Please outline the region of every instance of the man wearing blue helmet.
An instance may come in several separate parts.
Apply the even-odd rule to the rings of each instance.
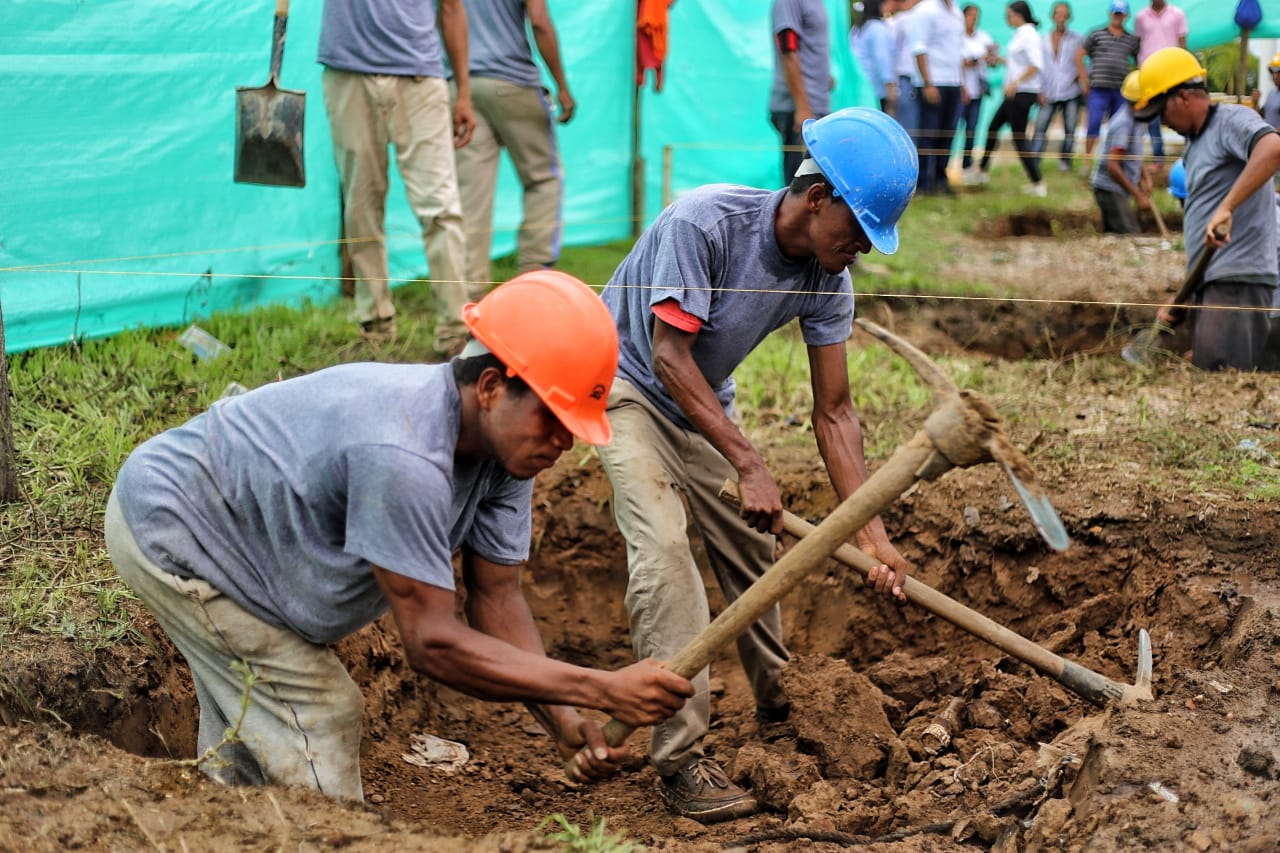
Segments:
[[[704,186],[675,200],[646,231],[610,279],[602,297],[617,322],[621,358],[608,409],[614,440],[599,452],[613,488],[615,517],[627,544],[630,580],[625,598],[636,655],[670,660],[710,622],[707,595],[686,534],[690,520],[698,528],[722,593],[732,602],[771,566],[783,511],[781,494],[761,455],[734,423],[734,370],[767,335],[796,319],[809,350],[815,439],[837,494],[843,500],[867,479],[860,424],[850,400],[846,345],[852,329],[853,297],[848,265],[874,247],[887,254],[898,249],[897,222],[912,196],[918,173],[916,149],[902,126],[876,109],[851,108],[803,124],[808,154],[788,188],[772,191],[725,184]],[[650,760],[660,776],[659,791],[673,812],[707,823],[739,817],[755,811],[756,801],[734,783],[702,747],[710,715],[709,676],[705,670],[693,680],[698,692],[675,717],[652,730]],[[762,724],[785,722],[789,711],[780,676],[787,657],[777,607],[737,640]],[[867,580],[881,593],[898,597],[908,564],[891,543],[877,518],[856,535],[859,547],[884,561]],[[742,513],[726,506],[717,495],[726,478],[738,480]]]

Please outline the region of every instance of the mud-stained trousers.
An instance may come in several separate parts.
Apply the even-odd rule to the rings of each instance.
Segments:
[[[326,646],[309,643],[293,632],[264,623],[204,581],[173,576],[159,568],[141,552],[122,514],[114,490],[107,505],[105,532],[110,557],[123,579],[147,606],[190,665],[200,707],[197,756],[208,756],[199,765],[208,776],[227,785],[287,784],[311,787],[338,798],[363,800],[359,761],[363,711],[363,695],[335,654]],[[247,706],[236,739],[226,735],[240,720],[247,689]]]
[[[710,565],[727,600],[731,603],[773,564],[775,538],[749,528],[735,509],[717,496],[726,479],[736,479],[736,471],[700,433],[679,427],[662,414],[630,382],[615,379],[607,411],[613,432],[612,442],[598,449],[612,487],[616,521],[627,545],[629,579],[626,601],[634,650],[638,658],[672,659],[710,622],[707,594],[688,541],[685,500],[693,522],[703,539]],[[693,678],[696,693],[674,717],[651,730],[650,761],[662,776],[678,770],[691,755],[703,755],[702,739],[708,730],[710,706],[708,669]],[[737,648],[759,707],[774,708],[785,702],[780,675],[788,656],[783,643],[779,608],[774,607],[737,640]]]
[[[1191,303],[1207,310],[1191,311],[1192,345],[1192,361],[1195,366],[1208,371],[1231,367],[1242,370],[1266,369],[1264,362],[1270,323],[1266,309],[1272,304],[1273,285],[1217,280],[1200,287]],[[1212,310],[1214,307],[1251,309],[1247,310]]]
[[[485,288],[465,281],[466,244],[454,161],[452,112],[448,84],[441,78],[364,74],[325,69],[321,80],[344,202],[344,228],[356,281],[355,314],[358,322],[390,319],[395,313],[391,296],[385,238],[385,206],[389,183],[389,145],[395,148],[397,166],[412,210],[420,224],[426,257],[439,313],[435,336],[436,349],[443,352],[466,339],[466,330],[461,318],[462,306],[483,296]]]
[[[559,259],[560,249],[563,168],[556,141],[552,111],[544,89],[518,85],[505,80],[473,75],[469,81],[477,122],[471,141],[455,151],[467,244],[466,278],[474,282],[489,282],[493,227],[493,213],[501,149],[506,147],[523,191],[523,218],[517,233],[517,261],[519,273],[551,267]]]

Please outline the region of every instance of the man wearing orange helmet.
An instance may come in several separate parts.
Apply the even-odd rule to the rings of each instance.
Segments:
[[[599,452],[613,487],[616,522],[626,541],[630,576],[626,597],[634,648],[639,658],[671,659],[709,623],[707,596],[687,538],[686,502],[722,591],[732,602],[773,564],[775,536],[782,528],[782,496],[761,455],[733,423],[734,369],[769,333],[797,319],[809,350],[816,441],[839,498],[849,496],[866,478],[860,424],[850,401],[846,341],[852,332],[853,300],[848,265],[873,247],[891,254],[899,244],[896,223],[913,194],[919,169],[915,146],[902,126],[878,110],[853,107],[803,124],[808,155],[788,188],[772,192],[734,185],[712,185],[690,192],[669,206],[639,239],[602,294],[616,321],[620,339],[619,372],[608,403],[615,438]],[[708,673],[696,676],[697,694],[678,714],[652,731],[650,758],[660,777],[659,793],[674,812],[707,823],[744,816],[757,808],[753,798],[732,782],[702,747],[710,712]],[[777,607],[737,640],[762,721],[782,722],[790,711],[780,681],[786,659]],[[861,547],[885,562],[870,579],[880,592],[901,596],[900,578],[908,567],[877,518],[856,536]],[[736,478],[742,498],[741,515],[717,497],[725,478]]]
[[[447,364],[346,364],[280,382],[214,403],[208,411],[143,443],[123,464],[107,507],[106,537],[111,560],[190,664],[200,707],[198,749],[203,771],[226,784],[300,784],[341,798],[362,799],[359,759],[363,709],[362,693],[329,646],[391,609],[411,668],[469,695],[496,701],[523,700],[585,778],[597,778],[614,770],[628,752],[607,746],[598,722],[584,720],[576,708],[596,708],[636,726],[667,719],[693,692],[692,684],[649,660],[609,673],[548,660],[520,586],[521,565],[529,552],[532,476],[551,466],[576,436],[595,444],[610,440],[605,404],[617,361],[617,339],[609,314],[591,289],[563,273],[540,271],[519,276],[462,311],[473,339],[461,355]],[[467,620],[458,620],[452,555],[461,550]],[[553,324],[564,334],[543,334]]]
[[[1273,178],[1280,166],[1280,135],[1250,108],[1231,104],[1214,105],[1207,90],[1205,70],[1191,53],[1179,47],[1168,47],[1151,54],[1138,71],[1139,96],[1133,111],[1140,122],[1160,117],[1164,124],[1187,138],[1184,154],[1187,194],[1184,210],[1184,230],[1189,270],[1208,245],[1216,249],[1191,305],[1227,309],[1191,312],[1192,360],[1196,366],[1210,370],[1232,367],[1243,370],[1257,369],[1264,361],[1270,324],[1265,309],[1271,306],[1278,276]],[[1170,319],[1167,309],[1161,309],[1160,320]]]

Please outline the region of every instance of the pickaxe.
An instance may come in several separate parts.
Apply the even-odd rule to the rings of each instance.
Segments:
[[[1122,705],[1153,699],[1150,685],[1152,666],[1152,656],[1149,636],[1145,628],[1139,631],[1138,667],[1134,685],[1121,684],[1063,658],[914,578],[909,576],[902,579],[901,587],[908,600],[1035,668],[1085,699],[1103,707],[1115,701]],[[880,561],[845,542],[832,555],[837,561],[865,572],[879,565]],[[784,531],[801,540],[817,529],[814,525],[784,510]],[[721,492],[721,498],[732,504],[740,503],[736,483],[728,480]]]
[[[934,392],[937,405],[920,430],[821,523],[812,529],[667,664],[668,669],[690,679],[705,667],[719,649],[737,637],[819,565],[847,544],[847,540],[920,480],[933,480],[955,467],[966,467],[993,460],[1004,468],[1043,538],[1054,550],[1065,550],[1071,542],[1048,498],[1036,482],[1031,464],[1009,441],[992,406],[978,393],[959,389],[923,352],[875,324],[858,318],[856,324],[891,347],[909,363]],[[634,729],[613,719],[605,727],[606,740],[612,745],[621,744]],[[578,778],[573,760],[564,767],[570,778]]]

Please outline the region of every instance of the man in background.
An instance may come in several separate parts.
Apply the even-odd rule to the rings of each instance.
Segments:
[[[468,16],[470,89],[476,117],[475,129],[469,144],[456,150],[457,171],[466,238],[466,279],[470,284],[489,284],[493,210],[500,152],[505,147],[523,189],[523,218],[517,234],[517,264],[519,273],[550,267],[558,260],[560,250],[563,168],[556,142],[554,126],[571,121],[576,107],[562,64],[557,35],[545,0],[463,0]],[[558,113],[554,115],[526,34],[526,19],[538,51],[555,84]]]
[[[804,156],[802,130],[804,121],[826,115],[830,109],[830,94],[834,84],[830,71],[828,19],[823,0],[774,0],[771,17],[775,62],[773,81],[769,102],[770,117],[784,147],[782,158],[782,181],[784,186],[789,184]]]
[[[968,99],[963,87],[963,51],[965,35],[964,15],[955,0],[923,0],[915,9],[911,21],[911,49],[920,79],[920,116],[917,140],[920,166],[918,190],[923,194],[953,194],[946,172],[963,103]]]
[[[1188,26],[1186,16],[1183,10],[1162,0],[1150,0],[1150,5],[1136,13],[1134,34],[1141,40],[1137,60],[1139,65],[1158,50],[1168,47],[1187,48]],[[1154,156],[1159,162],[1164,156],[1164,150],[1161,123],[1157,117],[1147,124]]]
[[[1056,2],[1052,8],[1053,29],[1042,39],[1044,65],[1042,72],[1042,89],[1032,145],[1032,150],[1038,158],[1046,150],[1048,130],[1055,116],[1060,115],[1064,134],[1060,152],[1059,172],[1068,172],[1072,167],[1072,158],[1080,104],[1083,96],[1082,84],[1088,80],[1081,75],[1077,57],[1083,43],[1083,36],[1067,27],[1071,19],[1071,8],[1067,2]]]
[[[438,354],[449,356],[460,350],[467,336],[460,309],[482,293],[464,285],[465,240],[453,149],[468,144],[475,125],[467,66],[467,22],[462,0],[439,0],[437,17],[436,4],[414,0],[325,0],[318,55],[324,69],[322,84],[342,193],[344,232],[355,277],[355,314],[361,336],[376,345],[396,341],[395,311],[390,288],[384,221],[390,146],[395,148],[398,169],[423,236],[425,252],[438,306],[434,345]],[[456,94],[451,107],[443,54],[455,70]]]
[[[1139,39],[1124,28],[1130,10],[1126,0],[1112,0],[1109,6],[1109,17],[1106,26],[1091,31],[1086,37],[1077,55],[1082,88],[1087,99],[1087,116],[1085,169],[1087,174],[1091,166],[1092,153],[1100,137],[1103,123],[1125,103],[1120,90],[1125,77],[1134,66],[1139,48]],[[1087,75],[1085,68],[1086,57],[1088,61]]]

